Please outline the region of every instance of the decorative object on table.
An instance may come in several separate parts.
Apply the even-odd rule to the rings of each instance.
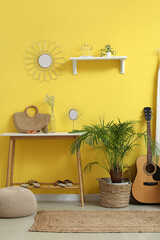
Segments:
[[[107,57],[111,57],[111,53],[113,55],[115,55],[115,51],[113,49],[110,44],[106,44],[108,45],[105,45],[105,47],[101,49],[101,56],[100,54],[101,57],[106,56]]]
[[[102,211],[98,210],[94,211],[84,210],[85,211],[77,210],[56,210],[54,211],[39,211],[35,217],[35,222],[29,230],[33,232],[47,232],[70,233],[68,232],[77,233],[103,233],[107,232],[114,233],[120,233],[126,232],[130,233],[149,232],[160,232],[160,211],[134,210],[106,210]]]
[[[62,71],[64,67],[65,60],[64,58],[64,54],[61,50],[61,47],[57,46],[55,42],[52,42],[48,40],[49,41],[41,41],[33,43],[33,44],[28,50],[25,55],[25,59],[24,60],[25,64],[25,68],[30,76],[32,76],[34,80],[40,80],[38,81],[43,82],[45,81],[49,82],[52,80],[56,80],[58,76],[62,75]]]
[[[100,205],[106,207],[124,207],[129,204],[129,200],[131,188],[131,181],[123,183],[124,180],[122,181],[124,175],[128,169],[128,165],[124,162],[124,158],[127,154],[131,152],[132,148],[134,147],[137,140],[144,137],[144,133],[136,133],[134,129],[135,125],[135,121],[129,121],[121,122],[119,119],[117,123],[113,121],[106,124],[103,119],[102,121],[100,118],[100,122],[97,124],[87,126],[83,126],[81,130],[76,130],[72,133],[81,132],[85,133],[77,139],[72,145],[70,149],[71,153],[75,153],[75,151],[80,149],[83,144],[87,144],[94,149],[98,149],[102,150],[104,154],[105,160],[92,162],[88,163],[84,169],[85,173],[87,170],[91,171],[94,165],[98,165],[104,169],[109,173],[110,177],[110,183],[107,178],[103,178],[98,180],[100,185]],[[113,189],[113,193],[111,197],[108,195],[106,196],[106,191],[107,191],[107,195],[109,191],[105,189],[108,187]],[[119,192],[119,196],[117,196],[117,192],[114,192],[115,184],[116,188],[120,188]],[[112,197],[112,201],[110,203],[103,200]],[[106,180],[106,184],[104,183]]]
[[[39,113],[38,108],[36,106],[32,105],[26,108],[24,112],[18,112],[13,114],[13,119],[16,129],[20,132],[25,133],[29,131],[32,132],[37,131],[35,132],[40,132],[42,129],[48,125],[50,120],[50,116],[49,114],[45,114]],[[27,110],[30,108],[34,108],[36,111],[36,112],[35,116],[31,117],[27,114]]]
[[[55,98],[52,94],[52,96],[50,96],[47,94],[45,98],[46,103],[48,103],[50,107],[51,111],[51,116],[49,126],[49,131],[52,133],[54,133],[56,128],[55,127],[55,121],[54,108],[54,104]]]
[[[24,217],[32,214],[36,212],[37,206],[37,202],[35,197],[33,193],[29,190],[21,187],[14,186],[12,187],[1,188],[0,191],[0,217],[5,218],[9,218]]]
[[[160,193],[159,189],[160,173],[160,165],[158,162],[160,159],[158,156],[160,156],[160,149],[159,145],[155,143],[153,145],[153,139],[151,142],[151,120],[152,112],[150,107],[146,107],[145,106],[144,111],[145,118],[147,122],[147,156],[139,156],[136,161],[137,171],[137,173],[134,182],[133,181],[132,193],[135,199],[140,202],[145,203],[160,203]]]
[[[66,114],[65,114],[68,119],[72,121],[73,125],[73,131],[74,129],[75,121],[79,119],[81,117],[82,113],[78,107],[72,107],[74,108],[70,108],[69,111],[68,109]]]
[[[44,126],[46,127],[42,128],[42,132],[47,133],[48,133],[48,126]]]
[[[39,132],[35,131],[28,131],[25,133],[30,134],[37,134]]]
[[[81,47],[81,49],[82,55],[80,56],[85,57],[91,57],[92,55],[92,53],[93,47],[85,42],[84,43]]]
[[[68,114],[70,119],[73,123],[73,131],[74,129],[74,121],[78,119],[79,115],[78,117],[78,111],[75,109],[71,109]]]

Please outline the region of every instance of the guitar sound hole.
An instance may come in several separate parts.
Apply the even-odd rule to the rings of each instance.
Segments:
[[[146,167],[146,172],[151,174],[152,173],[155,171],[155,166],[154,165],[150,163],[151,164],[147,164]]]

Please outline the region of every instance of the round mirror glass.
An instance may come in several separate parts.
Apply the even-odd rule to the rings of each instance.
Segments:
[[[45,68],[46,68],[50,67],[52,63],[52,59],[50,55],[46,54],[41,54],[43,55],[40,55],[38,59],[38,64],[39,62],[40,67]]]
[[[76,120],[78,116],[78,112],[74,109],[71,109],[69,112],[69,116],[71,120]]]

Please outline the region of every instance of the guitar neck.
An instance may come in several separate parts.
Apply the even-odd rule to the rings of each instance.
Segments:
[[[151,141],[151,126],[150,121],[147,121],[147,162],[148,164],[152,162],[152,156]]]

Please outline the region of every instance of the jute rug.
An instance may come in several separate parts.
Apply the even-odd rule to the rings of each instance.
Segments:
[[[88,232],[93,233],[97,233],[102,232],[100,233],[111,232],[160,232],[160,211],[151,211],[117,210],[101,210],[97,211],[75,210],[61,210],[59,211],[39,211],[35,217],[35,222],[29,231],[40,232],[48,232],[69,233],[67,232],[83,233]]]

